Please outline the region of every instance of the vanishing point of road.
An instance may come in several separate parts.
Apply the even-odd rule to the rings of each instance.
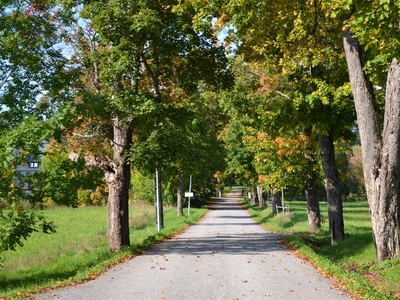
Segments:
[[[192,226],[183,233],[165,242],[155,246],[146,252],[112,268],[96,279],[88,282],[35,295],[30,299],[97,299],[145,300],[162,299],[178,300],[261,299],[304,299],[311,300],[350,299],[346,292],[340,290],[335,282],[321,275],[314,267],[297,257],[280,242],[281,235],[268,232],[252,220],[248,213],[240,204],[238,195],[233,192],[226,198],[217,199],[205,216],[200,222]]]

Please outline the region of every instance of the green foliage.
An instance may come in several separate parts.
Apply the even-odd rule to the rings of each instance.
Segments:
[[[25,240],[32,235],[32,233],[40,231],[44,233],[55,233],[55,226],[53,222],[46,219],[44,215],[32,210],[26,210],[22,208],[14,201],[7,209],[0,209],[0,259],[3,258],[4,251],[11,250],[15,251],[17,246],[23,246]]]
[[[91,194],[90,191],[80,188],[77,192],[77,202],[82,206],[87,206],[91,204],[92,204]]]
[[[131,179],[130,200],[131,201],[144,201],[148,203],[154,204],[155,200],[155,196],[154,179],[145,176],[140,173],[141,172],[134,171]]]
[[[64,20],[54,1],[18,1],[2,1],[0,7],[0,103],[1,107],[0,116],[0,158],[1,162],[0,169],[1,178],[0,191],[0,200],[5,207],[1,211],[1,229],[0,233],[1,245],[1,251],[15,249],[15,245],[21,245],[35,230],[50,233],[54,231],[53,225],[40,214],[35,211],[28,211],[21,208],[24,194],[20,187],[26,182],[31,181],[32,177],[24,177],[16,171],[16,166],[26,161],[28,153],[38,157],[41,142],[50,138],[58,129],[58,119],[52,117],[55,110],[62,111],[58,96],[63,95],[64,101],[70,99],[69,85],[75,75],[62,54],[62,49],[54,46],[62,41],[61,24]]]
[[[90,195],[83,196],[83,190],[94,190],[99,186],[104,185],[103,178],[103,173],[99,168],[89,167],[85,166],[85,160],[81,157],[76,162],[68,158],[67,153],[57,148],[50,148],[47,153],[43,158],[41,164],[42,172],[36,173],[32,176],[32,194],[34,194],[30,197],[39,201],[46,198],[50,198],[55,203],[70,206],[76,206],[79,204],[88,204],[91,202]],[[78,202],[83,200],[83,203]]]

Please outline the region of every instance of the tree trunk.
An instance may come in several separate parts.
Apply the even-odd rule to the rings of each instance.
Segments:
[[[259,203],[260,207],[264,207],[265,205],[265,200],[263,196],[263,188],[262,186],[258,186],[256,187],[257,191],[257,195],[259,200]]]
[[[384,123],[382,139],[382,149],[378,172],[379,172],[374,184],[375,189],[374,206],[370,204],[371,214],[373,220],[372,224],[375,236],[375,243],[377,250],[379,261],[396,258],[400,253],[400,168],[400,151],[399,147],[400,143],[400,66],[397,59],[393,59],[389,72],[387,83]]]
[[[317,161],[315,157],[316,149],[315,145],[312,141],[312,134],[313,126],[308,126],[304,128],[304,134],[308,137],[308,141],[305,146],[304,153],[305,159],[307,163],[308,170],[305,174],[304,186],[307,204],[308,210],[308,218],[309,228],[310,232],[314,232],[321,227],[321,223],[320,210],[318,196],[318,174],[315,167],[317,163]]]
[[[308,174],[306,174],[305,184],[304,189],[305,187],[305,192],[308,210],[308,220],[309,228],[310,232],[314,232],[321,227],[321,223],[320,212],[318,197],[318,184],[317,186],[318,178],[318,174],[315,172],[311,172]]]
[[[356,110],[363,157],[363,165],[364,177],[371,216],[374,241],[378,262],[395,258],[399,255],[400,243],[399,234],[400,214],[399,210],[400,202],[399,190],[400,186],[399,162],[400,122],[400,93],[399,89],[400,81],[400,67],[397,60],[393,59],[388,75],[387,84],[385,110],[382,139],[380,129],[381,125],[378,112],[375,106],[375,99],[372,85],[363,70],[363,50],[356,39],[348,29],[343,32],[343,42],[352,88]]]
[[[251,187],[251,191],[249,192],[248,193],[248,198],[249,198],[252,205],[256,204],[256,199],[257,197],[253,187]]]
[[[276,189],[272,188],[272,208],[273,214],[277,214],[278,213],[277,206],[282,206],[281,199],[281,193],[280,191],[274,192],[275,190]]]
[[[179,177],[179,184],[177,194],[177,215],[179,216],[183,216],[183,205],[184,187],[184,175],[182,172]]]
[[[126,162],[124,158],[125,151],[129,149],[131,142],[132,132],[130,128],[124,125],[120,119],[117,116],[114,120],[112,146],[114,154],[113,161],[105,172],[106,180],[109,188],[108,203],[108,223],[109,245],[109,250],[113,252],[119,252],[123,246],[130,246],[129,229],[129,215],[128,211],[129,203],[129,193],[131,173],[130,172],[130,167]]]
[[[324,171],[325,187],[327,198],[328,214],[331,243],[333,245],[344,239],[344,226],[343,215],[342,198],[340,178],[335,159],[335,152],[332,129],[328,135],[319,135],[319,140],[323,167]]]

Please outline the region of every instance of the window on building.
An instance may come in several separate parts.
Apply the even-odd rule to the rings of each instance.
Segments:
[[[38,168],[39,166],[38,162],[29,162],[29,167],[32,168]]]

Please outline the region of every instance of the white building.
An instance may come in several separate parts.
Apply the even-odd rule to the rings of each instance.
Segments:
[[[17,166],[16,171],[23,176],[28,176],[33,174],[39,171],[41,171],[40,162],[49,144],[49,142],[47,141],[43,141],[39,147],[39,153],[35,155],[29,154],[28,154],[26,162],[22,164]],[[31,184],[28,182],[21,187],[23,191],[29,193],[31,188]],[[18,152],[18,150],[15,150],[16,155]]]

